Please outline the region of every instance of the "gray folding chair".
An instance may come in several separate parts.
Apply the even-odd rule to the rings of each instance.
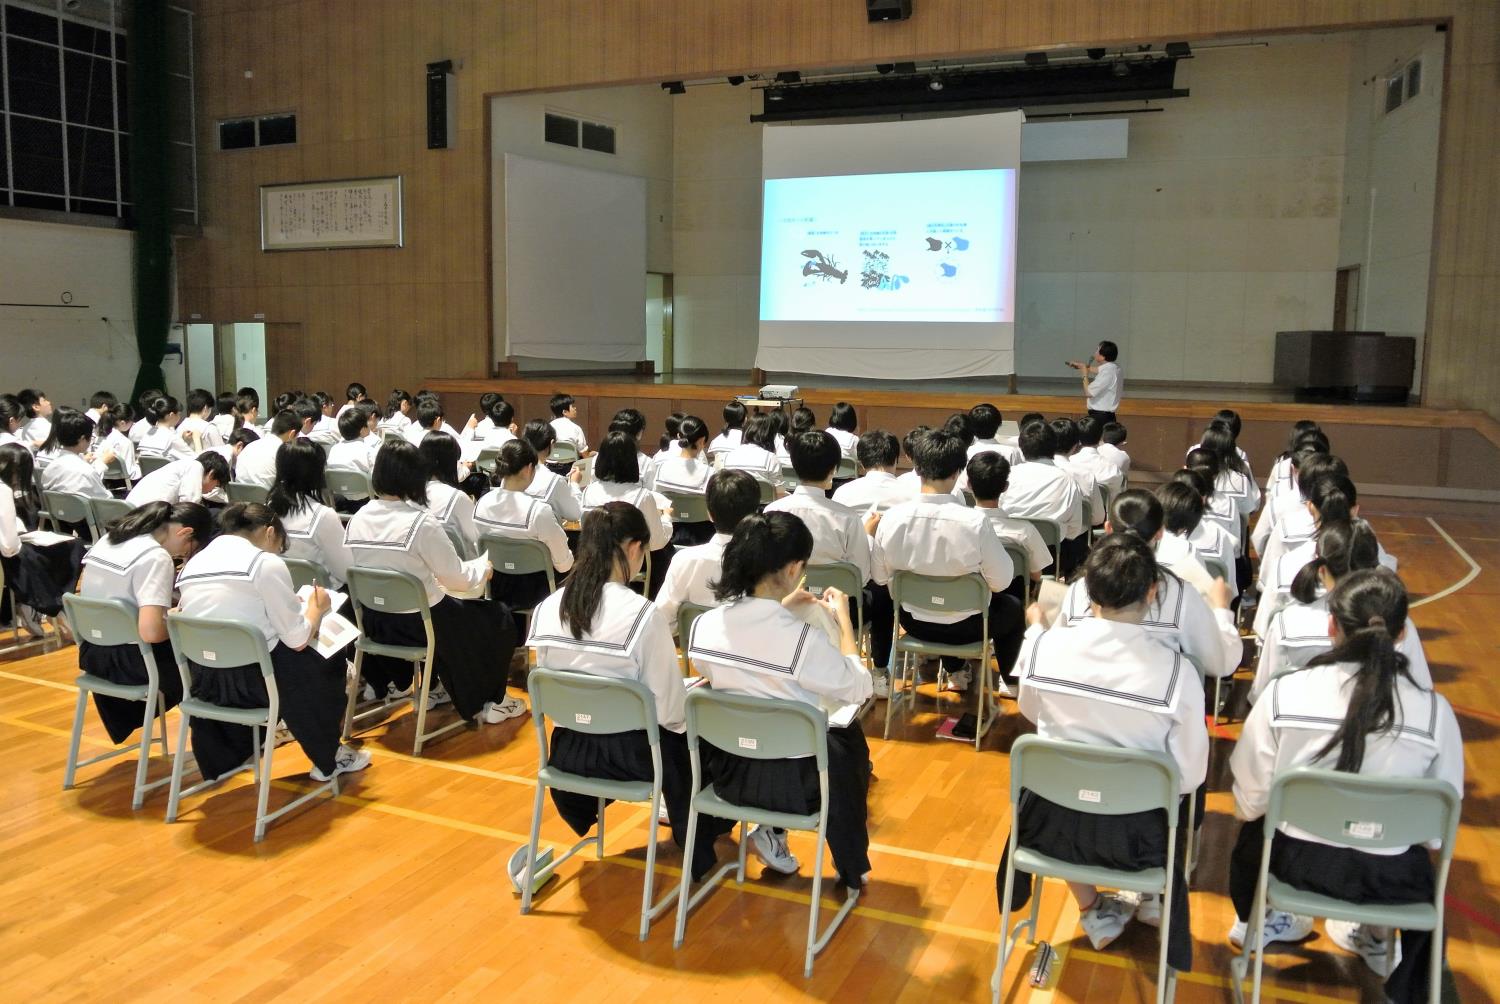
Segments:
[[[500,446],[487,446],[482,447],[473,464],[474,469],[489,477],[494,476],[500,451]]]
[[[684,602],[679,605],[677,619],[677,626],[682,668],[685,676],[690,675],[691,663],[689,652],[689,645],[693,623],[702,615],[714,607],[688,602]]]
[[[234,481],[230,481],[225,488],[230,503],[264,503],[268,500],[269,489],[259,485]]]
[[[527,538],[511,538],[487,533],[481,535],[479,543],[481,553],[487,554],[493,567],[495,576],[518,576],[539,573],[546,574],[549,594],[556,590],[555,572],[550,551],[544,543],[539,540]],[[525,616],[529,620],[534,607],[512,608],[513,612]],[[495,580],[492,576],[490,586],[492,590]]]
[[[1215,556],[1199,555],[1207,573],[1212,578],[1223,578],[1227,582],[1233,582],[1233,571],[1222,558]]]
[[[138,453],[137,464],[141,472],[142,478],[156,471],[172,462],[169,456],[144,453]]]
[[[326,589],[330,587],[330,577],[328,571],[321,565],[308,559],[295,558],[283,556],[283,560],[291,577],[294,588],[299,590],[306,585],[317,585]]]
[[[394,429],[388,428],[381,431],[382,440],[382,444],[386,443],[407,441],[405,436],[400,432]]]
[[[539,767],[523,875],[521,913],[530,913],[534,893],[562,863],[592,844],[600,861],[604,858],[606,802],[649,802],[652,820],[656,819],[661,805],[663,776],[655,699],[650,690],[638,681],[603,677],[539,667],[528,675],[528,689],[539,750]],[[615,781],[571,773],[550,766],[546,717],[558,726],[592,735],[610,735],[643,730],[650,745],[653,773],[651,781]],[[538,861],[538,847],[545,791],[548,787],[598,798],[598,820],[595,833],[580,840],[560,856]],[[638,939],[646,940],[651,922],[669,909],[677,897],[675,889],[653,904],[654,874],[657,841],[654,833],[648,833]]]
[[[1011,749],[1010,788],[1012,818],[1001,901],[1002,912],[997,967],[991,982],[992,1002],[999,1003],[1004,970],[1024,928],[1029,934],[1029,944],[1035,944],[1044,877],[1114,889],[1162,895],[1156,1001],[1161,1004],[1171,1000],[1175,989],[1175,974],[1166,963],[1171,919],[1171,892],[1175,866],[1180,781],[1175,761],[1164,752],[1097,746],[1030,735],[1018,738]],[[1018,813],[1022,789],[1046,800],[1085,813],[1112,816],[1156,810],[1165,812],[1167,831],[1166,856],[1162,866],[1134,872],[1067,862],[1018,845]],[[1010,904],[1017,870],[1035,877],[1029,917],[1010,930]]]
[[[131,505],[122,499],[108,499],[90,498],[89,503],[93,525],[101,535],[105,532],[109,524],[133,511],[135,507]]]
[[[101,475],[104,480],[116,480],[123,481],[127,490],[133,486],[133,481],[121,458],[116,456],[112,462],[107,465]]]
[[[837,480],[853,479],[859,477],[861,472],[857,459],[850,457],[841,457],[833,476]]]
[[[8,600],[10,614],[8,622],[3,626],[3,630],[10,631],[12,638],[11,643],[0,648],[0,654],[8,654],[35,647],[41,647],[44,652],[49,639],[48,635],[23,641],[17,606],[19,601],[17,595],[6,580],[4,566],[0,563],[0,593],[4,594]],[[53,636],[61,644],[60,634],[54,630]]]
[[[273,812],[267,812],[277,723],[280,719],[280,698],[265,637],[257,628],[240,622],[168,613],[168,627],[185,696],[178,708],[180,715],[179,740],[172,771],[166,822],[176,821],[181,798],[217,783],[208,777],[184,791],[181,786],[191,719],[200,718],[251,727],[253,740],[252,766],[258,789],[254,841],[262,840],[269,823],[324,793],[336,797],[339,789],[337,776],[298,797]],[[224,707],[191,696],[190,662],[203,668],[201,672],[213,672],[216,667],[259,666],[268,698],[267,706],[249,709]]]
[[[757,477],[756,480],[759,491],[759,505],[763,507],[771,502],[775,500],[776,487],[770,481]]]
[[[46,510],[52,522],[54,531],[63,533],[63,524],[82,524],[87,528],[91,538],[97,540],[98,532],[93,520],[93,514],[90,497],[78,493],[55,491],[45,491],[42,496]]]
[[[998,713],[998,706],[991,694],[991,647],[988,627],[991,592],[988,583],[977,573],[955,576],[931,576],[909,571],[896,571],[889,586],[896,618],[893,628],[893,641],[887,670],[890,675],[891,691],[887,703],[884,735],[888,740],[895,707],[901,702],[915,702],[917,690],[916,657],[937,657],[946,656],[978,660],[978,702],[974,743],[976,751],[980,749],[986,731]],[[942,613],[965,610],[980,612],[982,616],[981,640],[965,645],[953,645],[921,640],[901,631],[899,616],[904,604],[923,611]],[[903,685],[898,691],[898,658],[901,664],[899,679]],[[986,722],[987,710],[991,718]]]
[[[327,489],[333,496],[348,499],[370,498],[373,494],[369,474],[359,471],[329,468],[325,472],[325,484]],[[349,514],[340,514],[346,521]]]
[[[362,676],[363,661],[366,655],[386,656],[415,663],[415,674],[411,697],[416,718],[413,755],[420,756],[425,743],[466,726],[462,718],[430,732],[426,731],[427,703],[434,673],[435,636],[425,589],[413,575],[396,570],[351,566],[347,586],[360,634],[355,646],[355,668],[348,685],[343,733],[345,739],[351,736],[357,719],[384,713],[388,705],[384,702],[377,708],[355,715],[355,703]],[[426,637],[425,647],[387,644],[370,640],[364,621],[364,608],[391,614],[419,614],[422,620]]]
[[[553,445],[544,463],[549,464],[575,463],[580,459],[578,449],[573,443],[557,441]]]
[[[686,494],[667,491],[662,493],[668,500],[672,508],[672,520],[674,524],[685,524],[711,522],[711,518],[706,503],[706,497],[701,494]]]
[[[160,668],[155,662],[153,647],[141,640],[138,630],[138,611],[123,600],[91,598],[72,593],[63,595],[63,606],[75,636],[82,641],[101,646],[136,645],[141,655],[147,672],[147,682],[141,685],[121,684],[81,671],[74,683],[78,690],[63,789],[68,790],[74,786],[76,769],[133,752],[138,753],[132,804],[133,810],[141,807],[148,792],[171,782],[169,776],[148,784],[146,780],[152,742],[160,743],[162,757],[170,756],[165,720],[165,700],[160,690]],[[78,760],[86,706],[91,692],[143,704],[141,734],[139,740],[83,761]],[[154,727],[161,718],[161,735],[153,739]]]
[[[815,592],[830,587],[840,590],[855,601],[855,638],[863,648],[864,641],[864,627],[863,582],[858,567],[848,562],[832,562],[816,564],[807,564],[804,569],[806,577],[806,587]]]
[[[1279,772],[1272,783],[1269,804],[1263,820],[1264,841],[1250,926],[1242,953],[1231,960],[1235,1001],[1243,1001],[1242,983],[1254,954],[1252,1000],[1259,1004],[1263,955],[1253,947],[1261,944],[1266,908],[1390,928],[1388,966],[1393,968],[1397,929],[1433,931],[1433,945],[1429,976],[1429,1002],[1436,1004],[1440,1001],[1445,894],[1461,811],[1460,795],[1445,780],[1392,778],[1304,767]],[[1433,901],[1407,904],[1356,903],[1297,889],[1269,874],[1273,836],[1284,822],[1317,839],[1366,851],[1397,849],[1441,840]]]
[[[691,867],[683,867],[679,889],[674,948],[683,943],[688,915],[731,871],[736,872],[736,884],[744,885],[750,824],[815,832],[817,836],[803,976],[811,977],[815,955],[824,948],[859,899],[860,889],[848,889],[844,902],[821,935],[818,931],[829,800],[827,722],[825,712],[800,702],[733,695],[698,687],[688,693],[686,705],[686,730],[692,769],[692,796],[685,846],[693,848],[700,814],[740,822],[738,858],[719,867],[705,879],[697,892],[690,897]],[[712,786],[704,787],[701,742],[757,761],[813,756],[819,775],[820,801],[817,813],[798,815],[733,804],[719,797]]]
[[[1035,517],[1021,517],[1027,522],[1033,525],[1041,537],[1044,543],[1052,552],[1053,562],[1049,570],[1043,570],[1043,576],[1061,581],[1061,544],[1064,538],[1060,523],[1056,521]]]
[[[1023,606],[1029,606],[1035,597],[1035,588],[1030,575],[1031,570],[1029,552],[1023,546],[1010,541],[1002,541],[1004,548],[1011,560],[1016,574],[1021,580],[1023,584]]]
[[[800,479],[796,473],[795,469],[789,464],[783,464],[782,469],[782,477],[785,484],[789,489],[800,484]]]
[[[1084,539],[1091,544],[1096,532],[1093,521],[1094,516],[1091,498],[1084,496],[1081,500],[1082,515],[1081,519],[1084,529]],[[1102,534],[1102,525],[1099,530]]]

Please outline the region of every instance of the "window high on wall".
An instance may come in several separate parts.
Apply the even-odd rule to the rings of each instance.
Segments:
[[[6,207],[130,219],[127,48],[126,0],[12,0],[0,6],[0,48],[3,52],[3,88],[0,92],[0,120],[4,120],[0,146],[0,212]],[[170,46],[169,72],[185,100],[168,114],[176,223],[197,223],[196,162],[192,107],[192,14],[182,8],[169,8]]]

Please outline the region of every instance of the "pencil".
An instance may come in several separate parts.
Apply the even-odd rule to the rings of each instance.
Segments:
[[[807,576],[804,572],[794,589],[794,592],[802,589],[805,585]]]

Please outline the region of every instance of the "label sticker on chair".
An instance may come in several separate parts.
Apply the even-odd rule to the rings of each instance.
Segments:
[[[215,651],[207,650],[203,650],[202,655],[205,661],[212,662],[217,661],[217,654]]]
[[[592,718],[591,714],[583,713],[575,713],[575,724],[587,725],[591,724]]]
[[[945,598],[937,596],[932,596],[931,599],[932,604],[936,606],[941,606],[945,605]]]
[[[378,596],[374,596],[373,601],[376,606],[385,606],[385,601],[384,597]]]
[[[1384,828],[1382,823],[1375,821],[1355,821],[1345,820],[1343,827],[1344,835],[1358,839],[1375,840],[1382,838]]]
[[[512,562],[503,562],[505,570],[514,570],[516,565]]]
[[[1081,789],[1078,792],[1078,799],[1083,802],[1096,803],[1102,803],[1102,794],[1099,790]]]
[[[91,637],[98,639],[103,637],[101,630],[91,629],[90,632]]]
[[[753,750],[758,749],[758,740],[753,737],[738,737],[738,747]]]

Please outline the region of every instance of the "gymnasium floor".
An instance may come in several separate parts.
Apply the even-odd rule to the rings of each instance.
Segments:
[[[408,716],[363,739],[375,762],[331,804],[314,804],[272,826],[263,844],[252,843],[253,790],[246,774],[189,801],[176,825],[164,824],[165,789],[131,812],[129,758],[82,770],[78,789],[59,790],[73,705],[73,649],[0,662],[0,892],[0,985],[7,1000],[265,1000],[278,993],[319,1000],[474,998],[612,1001],[795,999],[892,1000],[986,1000],[998,933],[994,872],[1008,824],[1006,753],[1023,726],[1009,703],[980,755],[969,746],[934,739],[931,699],[891,743],[878,740],[881,706],[867,722],[877,777],[869,798],[875,875],[858,908],[818,960],[813,978],[801,977],[812,839],[794,834],[800,876],[764,876],[753,858],[744,888],[722,887],[692,917],[683,949],[673,951],[670,915],[657,922],[645,944],[635,938],[646,840],[655,832],[641,806],[611,808],[606,860],[574,859],[546,890],[532,916],[522,917],[501,868],[528,829],[537,751],[529,717],[449,737],[412,759]],[[1456,707],[1467,744],[1468,789],[1448,900],[1451,989],[1466,1003],[1500,999],[1500,897],[1496,897],[1500,770],[1485,754],[1500,749],[1500,686],[1487,678],[1498,652],[1491,620],[1500,612],[1500,535],[1494,512],[1395,514],[1366,511],[1415,596],[1430,600],[1413,610],[1438,685]],[[1012,963],[1006,1001],[1148,1001],[1154,990],[1156,931],[1135,924],[1106,952],[1094,952],[1080,933],[1072,900],[1053,882],[1042,901],[1041,932],[1060,953],[1052,988],[1034,991],[1019,977],[1030,956]],[[1179,981],[1178,1001],[1228,1001],[1226,861],[1235,830],[1226,764],[1238,725],[1228,725],[1215,745],[1202,857],[1192,898],[1195,968]],[[1296,1002],[1381,1000],[1378,982],[1357,959],[1333,947],[1320,930],[1316,939],[1269,954],[1265,999]],[[273,803],[308,784],[306,760],[294,744],[277,750]],[[661,881],[676,883],[680,856],[668,841],[657,862]],[[542,836],[560,842],[571,834],[548,808]],[[106,743],[90,709],[84,755]]]

